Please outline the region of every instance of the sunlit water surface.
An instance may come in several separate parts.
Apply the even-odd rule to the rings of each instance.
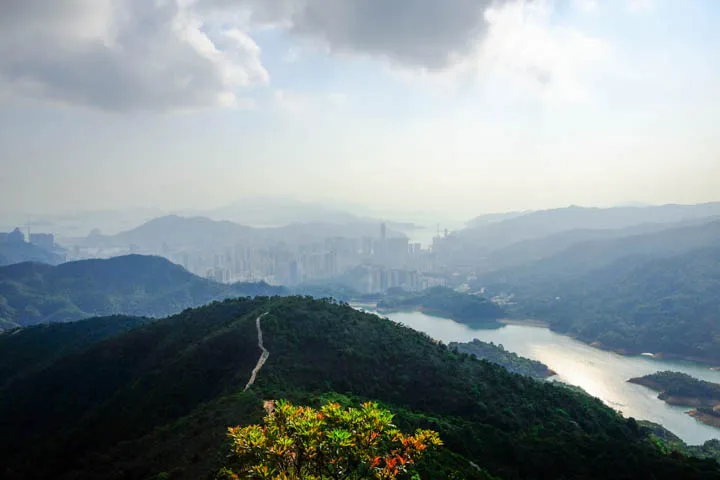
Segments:
[[[713,438],[720,438],[720,429],[700,423],[685,413],[689,408],[671,406],[656,398],[658,393],[639,385],[628,383],[627,379],[665,370],[680,371],[701,379],[720,383],[720,372],[712,370],[704,365],[678,361],[660,360],[644,356],[624,356],[597,349],[564,335],[553,332],[546,328],[512,325],[490,330],[478,330],[445,318],[436,317],[417,312],[398,312],[382,315],[444,342],[467,342],[476,339],[502,345],[508,350],[525,357],[537,360],[547,365],[559,375],[552,379],[578,386],[625,415],[652,421],[661,424],[690,444],[699,444]]]

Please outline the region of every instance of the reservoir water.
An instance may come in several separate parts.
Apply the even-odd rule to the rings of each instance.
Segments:
[[[382,315],[444,342],[467,342],[476,339],[502,345],[507,349],[525,357],[537,360],[547,365],[559,375],[553,379],[581,387],[590,394],[601,399],[604,403],[628,416],[652,421],[661,424],[689,444],[700,444],[707,440],[720,437],[720,429],[700,423],[685,413],[689,408],[670,406],[656,397],[658,393],[639,385],[628,383],[627,379],[665,370],[680,371],[704,380],[720,383],[720,372],[711,370],[708,366],[686,362],[654,359],[646,356],[625,356],[597,349],[564,335],[553,332],[546,328],[514,325],[508,325],[498,329],[478,330],[445,318],[436,317],[417,312],[397,312]]]

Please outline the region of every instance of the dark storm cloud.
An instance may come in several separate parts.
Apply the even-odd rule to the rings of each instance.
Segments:
[[[449,66],[473,50],[488,28],[483,14],[491,5],[508,2],[496,0],[419,0],[201,0],[200,4],[205,8],[246,9],[255,21],[276,22],[287,22],[292,32],[317,39],[326,44],[331,50],[384,56],[398,63],[413,67],[439,69]]]

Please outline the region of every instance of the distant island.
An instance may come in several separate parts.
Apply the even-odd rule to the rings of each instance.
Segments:
[[[488,343],[475,339],[471,342],[464,343],[452,342],[448,346],[453,350],[472,355],[481,360],[485,360],[499,365],[511,372],[539,379],[544,379],[557,374],[546,365],[538,361],[525,358],[504,349],[503,345],[496,345],[492,342]]]
[[[458,322],[473,325],[482,324],[489,327],[498,327],[502,325],[496,321],[507,316],[504,309],[482,295],[472,295],[461,293],[445,287],[435,287],[419,292],[407,292],[402,290],[390,291],[376,304],[379,312],[388,312],[408,310],[420,311],[426,313],[450,318]]]
[[[641,377],[628,379],[628,382],[638,384],[659,392],[658,398],[672,405],[695,407],[687,413],[698,420],[706,424],[720,428],[720,384],[699,380],[689,375],[679,372],[663,371]]]

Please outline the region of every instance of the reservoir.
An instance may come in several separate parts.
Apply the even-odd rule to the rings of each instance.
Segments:
[[[687,362],[655,359],[644,356],[624,356],[611,352],[600,350],[561,334],[555,333],[546,328],[516,325],[507,325],[498,329],[478,330],[452,320],[428,315],[418,312],[397,312],[382,315],[444,342],[469,342],[476,338],[482,341],[503,345],[506,349],[522,356],[542,362],[559,374],[551,379],[580,387],[612,408],[621,412],[627,417],[634,417],[659,423],[689,444],[701,444],[707,440],[720,437],[720,429],[700,423],[685,413],[689,408],[668,405],[656,397],[658,393],[639,385],[627,383],[627,379],[665,370],[681,371],[699,379],[720,383],[720,372],[711,370],[708,366]]]

